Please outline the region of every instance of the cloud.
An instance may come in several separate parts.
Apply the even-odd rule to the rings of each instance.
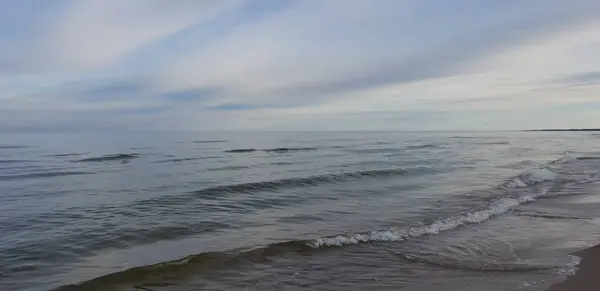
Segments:
[[[562,83],[566,86],[581,86],[600,85],[600,71],[594,71],[592,72],[580,73],[572,75],[568,77],[558,79],[553,82]]]
[[[166,86],[185,87],[218,85],[230,89],[227,99],[232,102],[240,102],[252,99],[259,103],[306,99],[318,102],[321,96],[328,100],[349,92],[394,84],[407,83],[461,74],[468,70],[468,63],[528,40],[554,33],[573,21],[577,22],[592,16],[586,8],[597,5],[582,2],[579,8],[564,7],[556,1],[542,3],[536,1],[518,5],[516,1],[506,1],[501,5],[482,5],[472,1],[464,1],[446,6],[437,1],[403,2],[377,2],[378,6],[358,1],[349,1],[343,6],[333,5],[334,2],[301,2],[280,14],[236,28],[226,35],[194,54],[183,56],[165,72]],[[476,15],[467,21],[464,14]]]
[[[68,116],[84,119],[78,124],[91,127],[105,116],[123,127],[149,127],[175,129],[363,129],[512,128],[528,121],[550,122],[548,116],[561,104],[571,104],[574,112],[584,110],[574,104],[588,104],[599,93],[597,68],[600,45],[600,2],[589,0],[564,1],[560,0],[506,1],[486,2],[471,0],[377,1],[238,1],[147,0],[117,1],[90,0],[86,1],[58,1],[39,9],[28,1],[0,4],[0,40],[9,44],[0,53],[0,98],[6,124],[54,122],[61,125]],[[565,124],[583,122],[573,114],[559,120]],[[517,108],[524,113],[507,115]],[[45,112],[39,115],[22,112]],[[15,15],[5,12],[13,8]]]
[[[44,27],[37,27],[37,31],[42,31],[42,35],[28,42],[34,47],[29,49],[27,59],[22,59],[22,66],[31,71],[71,70],[103,68],[117,65],[129,55],[149,47],[195,25],[201,25],[210,21],[235,6],[236,1],[224,0],[191,1],[187,0],[168,1],[150,0],[115,1],[107,0],[86,0],[84,1],[67,1],[59,13],[52,13],[53,21],[43,22]],[[35,10],[34,15],[41,12]]]

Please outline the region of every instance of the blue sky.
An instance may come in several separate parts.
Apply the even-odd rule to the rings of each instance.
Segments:
[[[516,0],[494,1],[464,0],[325,0],[321,1],[303,0],[172,0],[91,0],[21,1],[0,0],[0,130],[53,129],[270,130],[486,130],[555,127],[599,127],[600,116],[600,0]]]

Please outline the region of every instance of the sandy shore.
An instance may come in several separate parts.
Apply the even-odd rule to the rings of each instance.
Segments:
[[[578,272],[573,276],[568,277],[568,279],[552,286],[547,291],[600,291],[600,245],[593,247],[576,253],[574,254],[582,258],[582,262],[580,263]]]

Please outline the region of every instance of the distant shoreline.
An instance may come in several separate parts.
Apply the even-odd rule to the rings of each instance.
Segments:
[[[592,128],[590,129],[541,129],[523,130],[524,131],[552,131],[550,132],[559,131],[584,131],[589,132],[600,131],[600,128],[594,129],[596,128]]]

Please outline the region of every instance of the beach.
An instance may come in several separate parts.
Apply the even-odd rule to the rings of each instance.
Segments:
[[[547,291],[596,291],[600,290],[600,275],[597,270],[600,270],[600,245],[592,247],[573,254],[582,258],[582,260],[578,267],[579,270],[574,275],[570,276],[564,281],[551,286]]]

